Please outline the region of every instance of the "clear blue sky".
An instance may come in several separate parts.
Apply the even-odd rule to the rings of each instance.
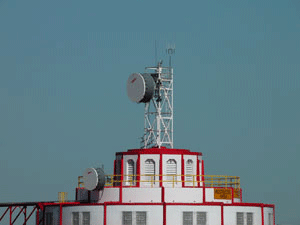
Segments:
[[[300,181],[299,177],[300,137],[300,72],[300,2],[296,0],[235,0],[185,1],[129,0],[125,1],[33,0],[0,0],[0,190],[0,202],[17,201],[44,201],[57,199],[57,191],[69,192],[69,199],[74,199],[74,189],[77,183],[77,177],[88,167],[104,164],[107,172],[112,172],[115,152],[138,147],[143,130],[143,106],[130,102],[126,95],[126,81],[131,72],[143,72],[145,67],[154,65],[154,42],[158,40],[160,57],[167,43],[176,43],[176,54],[174,58],[175,82],[175,121],[175,146],[203,152],[207,174],[223,174],[240,176],[244,193],[244,200],[248,202],[276,203],[277,224],[300,225]]]

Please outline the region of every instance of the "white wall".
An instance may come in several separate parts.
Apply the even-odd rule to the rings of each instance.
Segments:
[[[96,190],[91,192],[91,200],[99,203],[110,202],[119,202],[119,188],[115,188],[109,187],[111,188],[104,188],[104,191],[98,191]]]
[[[207,225],[220,225],[221,223],[221,207],[219,206],[167,206],[167,216],[166,221],[167,225],[178,225],[183,224],[183,212],[185,211],[194,212],[194,217],[193,221],[195,225],[196,223],[196,212],[207,212]],[[235,224],[231,224],[229,225],[233,225]]]
[[[122,199],[123,197],[123,202],[129,203],[131,202],[148,203],[152,203],[150,202],[156,203],[161,202],[161,194],[162,196],[161,190],[163,189],[159,188],[133,188],[129,187],[131,188],[123,188]]]
[[[139,205],[141,206],[133,205],[128,206],[113,205],[109,205],[111,206],[107,206],[107,225],[122,225],[122,211],[134,211],[132,212],[141,211],[146,211],[147,213],[147,224],[152,225],[163,225],[163,206],[155,206],[157,205],[151,206],[147,206]],[[134,217],[134,212],[133,215]],[[174,225],[177,223],[173,224]]]
[[[273,225],[273,209],[274,208],[264,207],[264,224],[267,225]],[[272,220],[270,224],[269,222],[269,213],[271,213],[272,215]]]
[[[64,206],[63,209],[63,225],[72,225],[72,212],[90,212],[90,224],[93,225],[103,225],[103,219],[104,211],[103,206],[97,206],[93,205],[95,206]],[[82,214],[79,215],[82,216]],[[80,219],[81,221],[81,216]]]
[[[128,160],[132,159],[134,162],[134,174],[137,174],[136,168],[137,166],[137,160],[138,156],[136,155],[124,155],[123,158],[123,173],[124,177],[123,180],[129,180],[129,177],[124,176],[126,175],[127,175],[127,169],[128,171],[127,164]],[[130,182],[123,182],[123,185],[126,186],[130,186]]]
[[[145,161],[148,159],[153,159],[155,163],[155,175],[159,175],[160,173],[160,155],[156,154],[149,155],[147,154],[141,154],[140,157],[140,174],[145,174]],[[151,185],[154,187],[159,187],[159,182],[160,178],[159,176],[155,176],[155,180],[158,181],[153,184],[145,182],[141,182],[140,185],[140,187],[150,187]],[[146,177],[141,176],[140,179],[141,181],[146,180]]]
[[[203,201],[203,192],[202,188],[165,188],[165,202],[169,202],[170,203],[174,202],[191,203],[202,203]]]
[[[186,175],[186,166],[187,162],[189,159],[193,161],[193,175],[197,175],[197,156],[195,155],[185,155],[183,156],[184,160],[184,165],[181,166],[184,166],[184,175]],[[196,176],[194,177],[193,178],[195,182],[196,183],[190,182],[185,183],[185,186],[198,186],[196,180],[197,182],[197,178]],[[186,178],[185,176],[185,180],[186,182]]]
[[[232,200],[220,199],[214,199],[214,188],[205,188],[205,195],[206,197],[205,201],[208,202],[218,202],[229,203],[227,204],[232,203]]]
[[[255,207],[237,206],[224,206],[224,225],[232,225],[237,223],[236,216],[236,214],[237,212],[241,212],[245,213],[244,216],[244,224],[248,224],[246,222],[246,213],[248,212],[252,212],[253,214],[253,225],[260,225],[262,224],[261,217],[261,208],[259,207]]]
[[[167,162],[169,159],[173,159],[176,160],[177,164],[177,175],[181,175],[181,155],[172,155],[166,154],[162,156],[163,160],[163,174],[165,175],[167,174],[166,170],[167,166]],[[174,187],[182,187],[181,176],[177,176],[177,183],[174,184]],[[163,186],[166,187],[173,187],[173,182],[163,182]],[[164,175],[163,180],[167,181],[169,177],[165,176]]]

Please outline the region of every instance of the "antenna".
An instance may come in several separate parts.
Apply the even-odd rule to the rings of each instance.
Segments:
[[[131,101],[138,103],[145,103],[144,112],[144,134],[141,142],[142,148],[157,147],[159,148],[163,146],[169,148],[173,148],[173,79],[172,56],[175,52],[175,45],[169,45],[166,50],[166,51],[169,56],[169,67],[162,67],[163,61],[161,60],[153,67],[145,67],[145,73],[134,73],[129,76],[127,83],[127,94]],[[155,46],[156,48],[156,41]]]

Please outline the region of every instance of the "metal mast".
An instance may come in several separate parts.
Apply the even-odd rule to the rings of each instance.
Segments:
[[[144,134],[142,142],[143,148],[148,148],[153,146],[159,148],[163,146],[169,148],[173,148],[173,69],[171,66],[171,55],[175,53],[175,48],[168,48],[166,53],[170,55],[169,62],[169,67],[162,67],[162,61],[159,62],[156,67],[146,67],[146,72],[151,74],[155,81],[156,85],[154,97],[150,101],[145,103],[144,124]]]

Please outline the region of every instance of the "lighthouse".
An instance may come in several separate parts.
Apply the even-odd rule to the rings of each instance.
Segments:
[[[153,67],[146,67],[144,72],[131,73],[127,81],[127,94],[131,101],[144,107],[144,130],[140,146],[135,149],[121,150],[115,153],[114,167],[113,174],[106,174],[103,168],[87,168],[82,175],[78,177],[78,185],[75,189],[75,200],[71,201],[66,200],[64,193],[60,193],[60,199],[56,202],[1,203],[0,206],[6,209],[0,217],[0,225],[5,217],[9,217],[9,225],[14,224],[16,218],[23,214],[24,224],[28,221],[29,217],[35,214],[36,225],[52,225],[275,225],[275,208],[274,204],[254,203],[247,203],[242,200],[243,192],[239,177],[223,175],[205,175],[204,161],[201,152],[175,147],[173,137],[173,68],[171,64],[171,55],[175,49],[167,49],[170,56],[169,66],[165,66],[161,60]],[[31,212],[25,210],[29,207],[33,207]]]

